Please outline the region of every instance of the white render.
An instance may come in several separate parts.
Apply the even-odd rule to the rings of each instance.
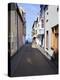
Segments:
[[[43,41],[41,41],[42,40],[42,37],[44,35],[44,28],[42,28],[42,23],[40,17],[38,17],[38,22],[34,24],[34,28],[33,29],[35,30],[33,32],[35,32],[35,34],[32,37],[35,37],[38,38],[36,39],[37,44],[41,46],[42,42],[43,42],[43,44],[42,47],[44,47],[44,37],[43,37]],[[39,36],[39,37],[38,37]],[[38,40],[37,40],[38,39]]]
[[[51,28],[58,24],[58,17],[57,6],[55,5],[49,5],[48,8],[49,9],[45,11],[45,52],[46,50],[48,52],[51,57],[53,53],[53,51],[51,49]],[[48,31],[48,51],[46,48],[46,31]],[[46,22],[46,21],[48,18],[48,22]],[[47,14],[48,11],[48,16]]]

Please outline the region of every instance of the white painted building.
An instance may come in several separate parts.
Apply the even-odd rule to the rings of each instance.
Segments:
[[[56,25],[60,24],[58,22],[58,6],[53,5],[49,5],[46,10],[45,13],[45,48],[44,46],[45,50],[45,52],[46,50],[51,57],[53,54],[53,50],[51,49],[52,45],[52,28],[54,28],[54,26],[59,27]],[[55,44],[54,41],[53,44]],[[56,40],[56,39],[55,38],[55,40]]]
[[[42,18],[40,18],[38,22],[38,27],[39,25],[38,32],[37,38],[39,39],[40,45],[42,47],[44,47],[44,27],[42,27]]]
[[[32,36],[33,38],[36,37],[36,43],[42,47],[44,47],[44,28],[42,26],[42,22],[40,18],[41,17],[37,17],[37,19],[34,23],[32,29]]]

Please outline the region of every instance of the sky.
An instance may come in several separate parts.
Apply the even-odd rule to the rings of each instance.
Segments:
[[[26,14],[25,18],[26,16],[26,39],[29,39],[27,40],[32,41],[32,28],[33,24],[37,17],[40,13],[40,5],[38,4],[26,4],[22,3],[24,4],[20,3],[19,5],[18,3],[18,6],[23,8]]]

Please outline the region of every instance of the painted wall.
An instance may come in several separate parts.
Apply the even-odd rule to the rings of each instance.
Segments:
[[[58,17],[57,6],[51,5],[49,5],[48,8],[49,9],[45,11],[45,49],[52,57],[53,51],[51,49],[51,32],[52,34],[51,28],[58,24]],[[46,48],[46,31],[48,31],[48,51]]]
[[[17,50],[17,25],[16,21],[15,10],[12,10],[11,13],[11,56],[14,55],[14,54]]]
[[[17,12],[16,9],[15,10],[11,10],[11,56],[13,56],[15,54],[17,50],[21,48],[24,44],[25,42],[24,29],[23,20],[22,22],[21,18]]]
[[[18,14],[18,42],[19,48],[22,47],[23,43],[23,34],[24,36],[23,31],[23,27],[24,29],[23,22],[21,20],[20,16]]]

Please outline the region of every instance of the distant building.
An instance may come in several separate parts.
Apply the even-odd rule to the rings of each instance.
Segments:
[[[38,20],[34,21],[32,28],[32,35],[33,39],[35,37],[37,37],[37,21]]]
[[[59,28],[58,23],[59,25],[58,21],[59,23],[58,18],[58,13],[59,9],[58,6],[52,5],[50,5],[46,7],[45,14],[45,51],[47,51],[50,56],[52,56],[55,50],[55,54],[58,54],[58,50],[59,38]]]
[[[41,21],[40,16],[38,16],[36,21],[34,23],[32,29],[32,34],[33,40],[35,36],[36,38],[36,40],[39,45],[43,47],[43,40],[42,36],[44,35],[44,28],[40,27],[43,25],[41,25]]]
[[[44,35],[45,31],[45,10],[47,6],[48,5],[40,5],[40,22],[39,20],[40,25],[40,29],[39,34],[41,42],[41,48],[42,46],[44,49],[45,44],[44,46],[45,42],[44,44],[45,40],[44,42],[45,38],[45,33]]]
[[[58,17],[59,7],[54,5],[40,5],[40,16],[36,18],[38,19],[35,21],[34,22],[32,28],[32,38],[35,40],[36,37],[38,39],[37,42],[41,47],[44,47],[44,49],[52,58],[53,54],[56,58],[58,58],[58,54],[59,48],[58,49],[59,39],[59,24]]]
[[[20,9],[16,3],[9,3],[8,6],[8,44],[10,56],[13,56],[17,51],[18,50],[23,46],[25,42],[26,30],[26,25],[25,16],[25,12],[21,7]]]
[[[37,16],[37,19],[34,23],[32,29],[32,37],[36,37],[39,41],[39,45],[44,48],[44,38],[45,34],[44,36],[44,31],[45,25],[44,24],[45,12],[44,14],[45,8],[44,10],[45,6],[41,5],[40,6],[40,14],[38,18]]]

